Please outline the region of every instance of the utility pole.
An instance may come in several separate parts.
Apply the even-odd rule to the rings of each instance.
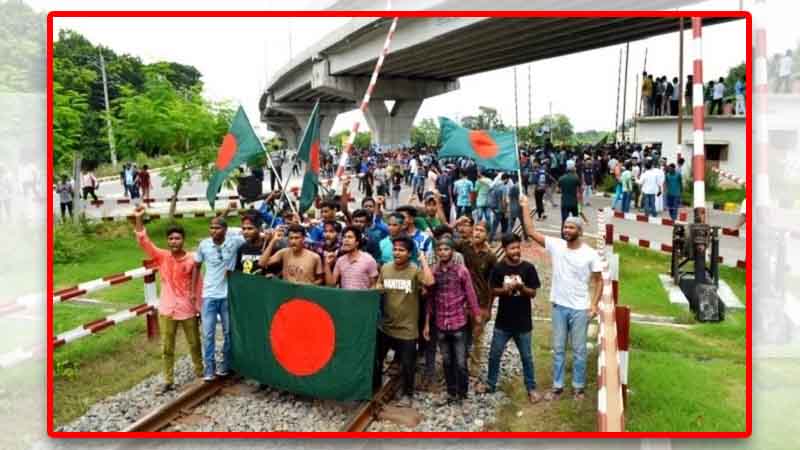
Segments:
[[[623,95],[622,118],[622,135],[623,143],[625,140],[625,128],[626,106],[627,83],[628,75],[629,51],[629,41],[626,45],[625,73],[624,77],[623,90]]]
[[[106,114],[106,118],[108,131],[108,140],[109,144],[111,161],[114,168],[117,168],[117,163],[111,117],[108,92],[107,81],[104,59],[101,50],[98,49],[103,85]]]
[[[620,48],[619,56],[618,71],[618,79],[617,94],[616,103],[615,122],[614,141],[615,145],[617,141],[617,135],[621,128],[619,124],[619,114],[620,92],[621,79],[622,65],[622,48]]]
[[[532,95],[531,72],[531,64],[528,64],[528,120],[528,126],[530,127],[532,123]]]
[[[678,85],[674,88],[679,90],[679,96],[677,118],[677,156],[681,158],[683,149],[682,144],[683,105],[683,84],[684,76],[683,71],[684,67],[683,62],[684,34],[684,19],[682,16],[679,20],[679,74]]]

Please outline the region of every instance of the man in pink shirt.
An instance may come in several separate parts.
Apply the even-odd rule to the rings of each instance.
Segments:
[[[362,233],[360,228],[351,225],[345,228],[342,237],[341,251],[343,255],[336,259],[336,254],[332,252],[325,252],[326,261],[324,265],[326,285],[335,286],[338,282],[343,289],[369,289],[374,287],[378,277],[378,271],[377,264],[373,257],[367,253],[359,250],[362,238]]]
[[[184,229],[177,225],[170,226],[166,231],[168,250],[161,249],[155,246],[148,236],[142,222],[145,207],[139,206],[134,210],[136,239],[144,251],[157,265],[161,278],[161,292],[159,306],[159,323],[162,335],[162,355],[164,366],[164,384],[159,391],[163,393],[174,389],[174,354],[176,331],[178,327],[182,328],[186,340],[189,347],[196,377],[202,377],[203,369],[197,314],[201,311],[202,295],[198,295],[202,289],[202,279],[197,277],[198,282],[194,290],[197,294],[195,303],[191,299],[191,287],[192,273],[195,269],[193,254],[183,249],[185,234]]]

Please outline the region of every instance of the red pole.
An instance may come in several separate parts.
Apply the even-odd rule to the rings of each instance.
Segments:
[[[628,406],[627,397],[628,364],[629,348],[630,320],[630,308],[626,306],[616,306],[615,311],[615,315],[617,330],[617,342],[620,359],[620,379],[622,387],[623,405],[625,411]]]
[[[693,197],[694,219],[695,223],[706,223],[705,198],[705,184],[704,180],[705,172],[704,137],[704,120],[705,108],[704,104],[702,42],[702,18],[692,17],[692,24],[694,52],[693,70],[694,74],[693,85],[693,120],[694,136],[692,166],[693,170]]]
[[[613,224],[610,224],[610,223],[605,225],[605,244],[608,245],[613,245]]]

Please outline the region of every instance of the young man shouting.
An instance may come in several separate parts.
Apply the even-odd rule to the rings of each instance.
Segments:
[[[161,290],[158,310],[161,334],[164,383],[160,389],[161,393],[174,389],[174,354],[176,331],[180,327],[188,344],[196,378],[203,376],[203,366],[197,316],[201,309],[200,297],[192,294],[201,292],[202,287],[195,273],[194,254],[184,251],[185,233],[183,228],[176,225],[168,227],[166,232],[168,251],[155,246],[149,238],[143,224],[144,207],[140,206],[134,210],[136,238],[143,251],[157,264],[161,279]]]
[[[572,384],[576,401],[585,398],[587,352],[586,345],[588,321],[598,313],[598,305],[602,292],[601,261],[596,251],[581,241],[582,229],[582,222],[579,218],[571,217],[566,219],[562,231],[563,239],[546,236],[536,231],[533,221],[529,219],[527,198],[523,205],[526,232],[530,236],[550,254],[552,262],[552,282],[550,299],[552,303],[553,387],[544,398],[549,401],[559,399],[563,392],[566,359],[565,352],[568,336],[572,347],[573,359]],[[594,288],[590,296],[589,289],[593,280]]]

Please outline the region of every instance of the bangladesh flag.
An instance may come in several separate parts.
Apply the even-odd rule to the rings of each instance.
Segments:
[[[235,370],[246,377],[279,389],[316,398],[343,400],[364,400],[372,397],[372,375],[379,308],[379,293],[373,290],[346,290],[294,284],[280,280],[234,272],[228,277],[232,346],[232,363]]]
[[[301,190],[300,205],[300,212],[304,212],[308,210],[313,203],[317,195],[319,186],[320,156],[320,129],[319,100],[317,100],[309,120],[298,149],[298,158],[306,163],[306,169]]]
[[[447,118],[440,117],[440,139],[442,146],[438,153],[439,158],[452,157],[465,157],[474,160],[478,166],[483,168],[504,171],[515,171],[519,169],[519,164],[516,145],[516,137],[514,132],[505,132],[490,130],[471,130],[464,128]]]
[[[224,136],[223,141],[219,149],[214,169],[207,188],[207,198],[212,209],[221,186],[232,170],[246,163],[260,152],[264,152],[263,145],[255,133],[245,113],[244,109],[240,106],[237,111],[230,126],[228,133]]]

